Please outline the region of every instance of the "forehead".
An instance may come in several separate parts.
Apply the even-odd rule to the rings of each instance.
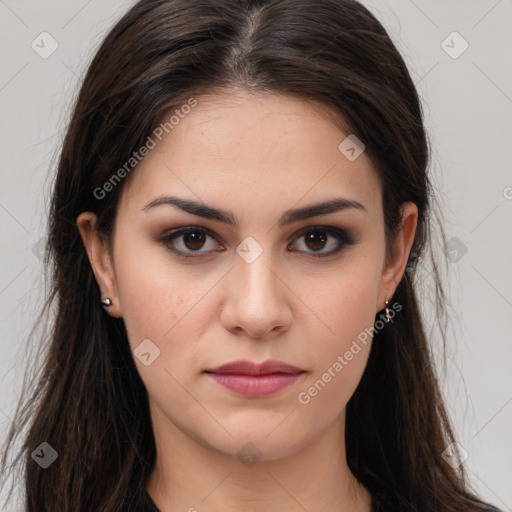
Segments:
[[[350,133],[340,116],[336,116],[324,104],[283,94],[256,94],[243,91],[233,91],[226,93],[196,97],[197,105],[178,113],[160,139],[153,137],[156,143],[136,168],[123,188],[120,210],[126,206],[142,206],[157,195],[179,192],[189,197],[207,202],[225,202],[245,208],[258,204],[267,210],[285,203],[288,207],[300,202],[307,203],[341,195],[357,200],[378,215],[381,207],[381,194],[379,181],[371,163],[364,152],[354,160],[348,159],[339,147]],[[177,109],[162,116],[162,126],[175,113]]]

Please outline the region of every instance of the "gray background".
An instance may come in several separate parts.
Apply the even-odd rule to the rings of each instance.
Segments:
[[[451,298],[448,358],[441,380],[461,445],[469,456],[465,463],[475,488],[483,497],[506,511],[512,511],[512,464],[512,347],[509,322],[512,317],[512,177],[510,152],[512,137],[512,0],[378,0],[364,2],[383,23],[405,57],[424,103],[426,122],[433,145],[432,170],[444,210],[451,272],[445,277]],[[37,244],[45,235],[50,174],[68,116],[69,109],[89,60],[107,30],[133,2],[117,0],[108,2],[75,0],[71,1],[0,0],[1,77],[0,86],[2,169],[0,176],[0,227],[1,231],[0,310],[2,337],[0,341],[0,442],[11,420],[28,355],[25,351],[25,340],[43,300],[43,269]],[[57,41],[58,49],[44,60],[31,46],[45,38],[45,51],[51,48],[49,36],[38,36],[46,30]],[[439,337],[433,336],[433,351],[439,356]],[[434,314],[424,298],[425,313],[430,320]]]

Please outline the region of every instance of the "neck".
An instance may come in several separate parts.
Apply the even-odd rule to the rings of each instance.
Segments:
[[[228,454],[197,442],[175,426],[161,411],[153,406],[152,415],[157,451],[157,458],[154,470],[146,484],[146,490],[161,512],[174,512],[180,510],[195,512],[206,510],[210,512],[221,512],[236,511],[253,512],[283,510],[290,512],[338,512],[345,509],[355,512],[371,512],[371,501],[369,493],[355,478],[348,467],[345,454],[344,431],[345,419],[344,414],[331,424],[318,438],[311,440],[302,448],[284,457],[271,460],[273,456],[261,454],[255,447],[245,449],[249,454],[254,450],[254,456],[240,460],[236,453]]]

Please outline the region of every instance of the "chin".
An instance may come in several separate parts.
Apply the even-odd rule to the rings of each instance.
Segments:
[[[273,429],[265,430],[258,429],[253,431],[248,431],[236,433],[232,433],[233,437],[224,437],[220,443],[213,443],[210,441],[209,446],[215,450],[231,457],[236,458],[243,464],[248,467],[252,467],[258,462],[279,460],[291,456],[302,449],[308,442],[304,439],[293,439],[288,435],[279,435],[275,432],[269,434]]]

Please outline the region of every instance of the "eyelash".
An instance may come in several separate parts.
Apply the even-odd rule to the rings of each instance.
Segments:
[[[344,230],[327,226],[310,226],[297,234],[295,238],[299,238],[309,233],[318,233],[318,232],[332,236],[338,240],[338,245],[335,249],[325,253],[317,253],[311,252],[310,255],[315,258],[323,258],[336,255],[346,246],[354,245],[356,242],[352,236],[348,232]],[[190,255],[194,253],[202,254],[201,250],[188,252],[171,248],[169,244],[181,236],[188,233],[201,233],[215,239],[215,235],[207,229],[196,226],[188,226],[190,227],[181,228],[174,230],[156,238],[156,241],[161,243],[170,251],[179,257],[184,259],[197,258],[202,257]]]

